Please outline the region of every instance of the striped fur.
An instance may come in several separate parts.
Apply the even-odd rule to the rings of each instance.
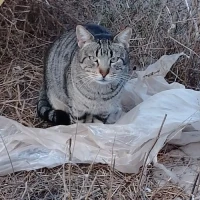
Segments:
[[[44,79],[40,94],[37,108],[38,114],[40,117],[55,124],[62,124],[67,125],[72,124],[78,121],[85,123],[86,122],[93,122],[114,123],[113,117],[119,115],[121,111],[120,102],[123,88],[129,77],[130,68],[129,67],[128,44],[131,34],[131,29],[127,28],[114,37],[103,27],[96,25],[88,25],[82,26],[78,25],[76,30],[69,30],[57,39],[50,48],[46,57],[44,72]]]

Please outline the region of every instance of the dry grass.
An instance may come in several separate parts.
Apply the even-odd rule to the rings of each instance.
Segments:
[[[48,125],[44,123],[37,117],[35,108],[42,79],[43,58],[45,50],[54,38],[58,36],[63,30],[70,26],[74,27],[76,24],[90,22],[99,23],[107,27],[114,32],[116,32],[128,25],[133,28],[133,35],[131,43],[131,61],[133,68],[141,69],[154,62],[162,55],[175,53],[183,51],[190,56],[191,59],[181,58],[178,63],[174,65],[172,71],[166,76],[169,82],[177,81],[184,84],[189,88],[198,90],[200,86],[200,41],[199,34],[200,14],[198,10],[199,6],[197,0],[160,1],[156,0],[102,0],[98,1],[94,0],[81,1],[75,0],[58,1],[54,0],[6,0],[0,8],[0,65],[1,69],[0,78],[0,109],[1,115],[14,119],[27,126],[36,127],[47,127]],[[0,199],[70,199],[134,199],[136,195],[138,199],[177,199],[175,198],[185,199],[189,198],[180,187],[169,183],[161,187],[155,181],[152,176],[152,167],[148,166],[143,187],[138,186],[141,174],[123,174],[111,169],[107,166],[99,164],[91,165],[73,165],[75,164],[57,167],[52,169],[44,169],[28,172],[21,172],[6,176],[0,177]],[[188,1],[190,9],[186,6]]]
[[[138,182],[140,174],[137,175],[123,174],[116,171],[112,171],[107,165],[96,164],[98,165],[73,165],[71,171],[71,187],[69,187],[69,165],[65,166],[64,171],[65,175],[63,175],[63,168],[62,166],[51,169],[44,169],[28,172],[21,172],[14,174],[17,181],[15,184],[13,177],[5,176],[1,178],[1,190],[2,194],[0,198],[9,199],[63,199],[65,192],[68,200],[69,198],[69,191],[71,191],[72,199],[135,199],[135,194],[139,193],[138,199],[161,199],[165,197],[164,199],[172,199],[175,197],[179,197],[183,199],[188,199],[188,195],[184,194],[183,189],[170,183],[160,187],[159,184],[152,180],[151,167],[149,167],[146,179],[149,181],[145,183],[143,192],[138,190]],[[112,178],[113,180],[112,189],[110,179]],[[63,176],[66,177],[64,185],[63,181]],[[66,183],[66,189],[63,187]],[[88,174],[89,170],[91,174]],[[152,190],[148,190],[149,187]]]

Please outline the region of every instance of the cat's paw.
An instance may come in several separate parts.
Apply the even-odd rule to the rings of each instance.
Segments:
[[[52,122],[56,125],[69,125],[71,124],[71,120],[69,114],[61,110],[54,110],[53,113]]]
[[[123,113],[121,108],[120,107],[116,109],[116,111],[110,114],[106,121],[106,124],[113,124],[117,122],[119,120]]]

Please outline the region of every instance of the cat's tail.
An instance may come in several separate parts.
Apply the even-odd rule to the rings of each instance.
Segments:
[[[46,88],[45,90],[44,84],[41,88],[39,98],[39,100],[37,104],[37,113],[39,117],[46,121],[53,123],[55,125],[69,125],[71,124],[70,115],[65,112],[61,110],[54,110],[50,104],[46,93]]]

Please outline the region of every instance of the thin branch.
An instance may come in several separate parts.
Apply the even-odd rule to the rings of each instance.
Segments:
[[[199,180],[200,173],[198,173],[194,182],[192,190],[190,196],[190,200],[193,200],[194,198],[195,193],[194,195],[195,192],[195,189],[198,188],[199,184],[199,182],[200,178]]]
[[[13,175],[14,175],[15,185],[17,182],[15,175],[14,167],[9,153],[7,147],[3,138],[1,134],[0,135],[0,136],[6,151],[9,159],[10,161],[11,166]]]
[[[143,178],[146,174],[145,172],[147,168],[147,161],[149,157],[150,154],[154,148],[157,142],[160,137],[161,132],[162,130],[167,117],[167,114],[165,114],[164,118],[161,125],[157,136],[154,143],[153,144],[151,148],[147,154],[146,153],[146,158],[144,162],[143,168],[142,169],[140,178],[138,186],[139,190],[140,189],[139,191],[141,190],[142,186]],[[137,199],[139,194],[139,192],[136,194],[136,198],[134,199]]]

